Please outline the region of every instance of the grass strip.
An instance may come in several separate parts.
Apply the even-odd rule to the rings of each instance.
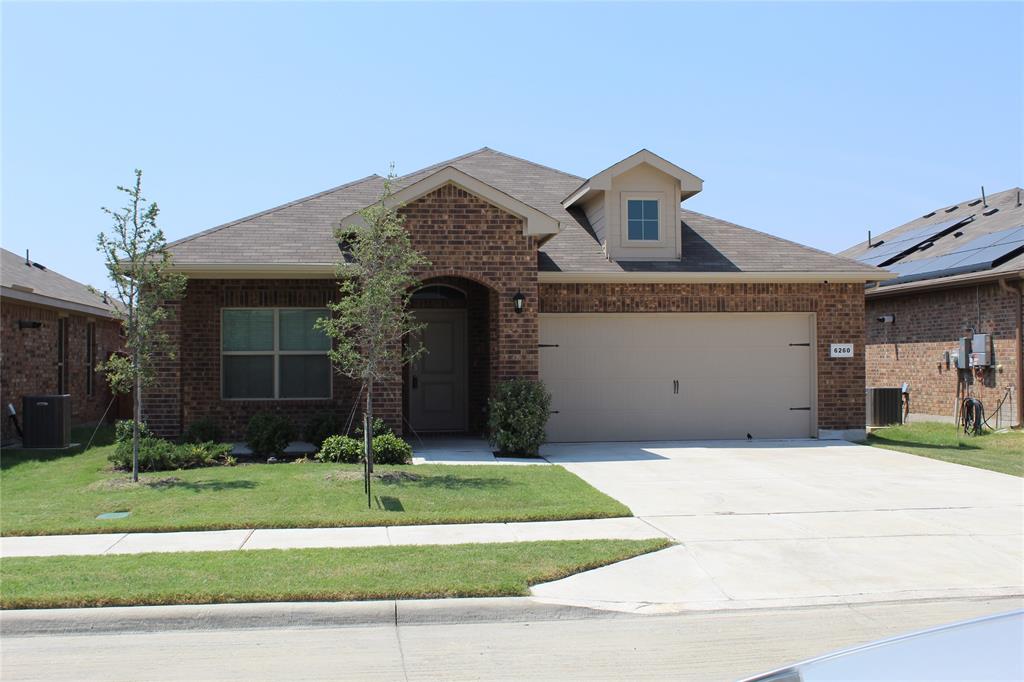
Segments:
[[[378,466],[369,510],[363,486],[361,466],[308,463],[261,464],[149,473],[143,474],[140,485],[131,483],[126,473],[109,470],[110,434],[104,431],[108,443],[85,451],[4,451],[0,467],[0,493],[3,503],[0,531],[4,535],[30,535],[146,531],[150,532],[250,528],[323,527],[557,520],[630,516],[629,509],[560,466],[486,465],[467,466],[423,465],[398,467]],[[130,510],[130,517],[114,520],[96,520],[97,514]],[[75,433],[76,439],[88,439],[88,433]]]
[[[0,606],[5,609],[288,601],[320,601],[504,596],[526,596],[530,585],[557,579],[663,548],[670,542],[655,540],[603,540],[323,549],[266,550],[125,555],[7,558],[0,565]]]
[[[899,426],[887,427],[873,431],[865,441],[870,445],[930,458],[994,471],[1019,477],[1024,476],[1024,432],[1018,431],[999,433],[988,432],[977,436],[966,436],[952,424],[933,422],[920,422]]]

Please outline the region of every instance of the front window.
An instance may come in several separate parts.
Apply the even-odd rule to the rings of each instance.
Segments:
[[[630,199],[627,203],[627,229],[627,233],[629,241],[657,241],[659,237],[659,213],[658,200],[650,199]]]
[[[324,333],[314,328],[316,320],[327,315],[326,309],[286,308],[261,308],[257,309],[223,309],[222,314],[222,394],[225,399],[325,399],[331,397],[331,368],[328,356],[331,341]]]

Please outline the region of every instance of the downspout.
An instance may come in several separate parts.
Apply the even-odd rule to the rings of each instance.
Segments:
[[[1022,330],[1022,307],[1024,307],[1024,281],[1018,281],[1017,287],[1011,287],[1005,279],[1000,279],[999,284],[1001,289],[1016,297],[1015,316],[1015,337],[1016,391],[1015,399],[1016,403],[1016,423],[1019,428],[1024,428],[1024,403],[1021,399],[1024,388],[1024,353],[1022,347],[1024,340],[1024,330]]]

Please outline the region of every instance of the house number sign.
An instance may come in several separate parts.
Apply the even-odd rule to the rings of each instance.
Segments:
[[[852,358],[854,354],[854,347],[852,343],[842,343],[838,344],[830,344],[830,358]]]

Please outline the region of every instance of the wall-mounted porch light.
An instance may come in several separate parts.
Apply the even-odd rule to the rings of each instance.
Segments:
[[[518,291],[513,297],[514,308],[516,313],[520,314],[524,311],[525,303],[525,297],[523,293]]]

